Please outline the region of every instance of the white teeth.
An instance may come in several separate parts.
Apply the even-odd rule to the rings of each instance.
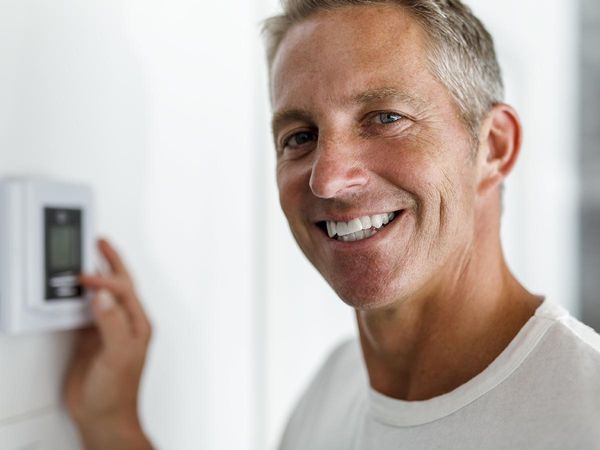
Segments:
[[[381,215],[377,215],[372,217],[372,226],[376,228],[381,228],[383,225],[383,216]]]
[[[377,231],[373,229],[368,229],[370,230],[364,230],[364,238],[368,238],[374,235]]]
[[[326,222],[328,234],[330,238],[333,238],[335,236],[336,232],[336,223],[332,221],[328,221]]]
[[[372,229],[367,229],[369,230],[361,230],[355,233],[353,233],[343,236],[339,237],[339,240],[341,240],[345,242],[349,242],[356,241],[368,238],[374,235],[377,231]]]
[[[395,215],[394,213],[386,213],[370,216],[365,216],[353,219],[348,222],[344,222],[326,221],[327,231],[330,238],[332,238],[337,235],[339,240],[346,241],[354,241],[370,237],[379,229],[394,219]]]
[[[348,234],[348,224],[345,222],[337,222],[336,225],[336,231],[338,236],[344,236]]]
[[[363,229],[360,219],[354,219],[349,222],[348,223],[348,233],[355,233]]]
[[[365,216],[360,218],[361,223],[364,230],[367,230],[372,227],[372,225],[371,220],[369,216]]]

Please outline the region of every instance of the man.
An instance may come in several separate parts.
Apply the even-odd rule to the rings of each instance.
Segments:
[[[343,344],[330,356],[297,405],[281,441],[281,449],[600,449],[600,337],[553,303],[528,292],[510,272],[504,260],[499,237],[502,183],[516,162],[521,143],[521,126],[516,112],[502,101],[502,83],[491,37],[466,6],[457,0],[288,0],[283,14],[265,22],[280,203],[299,246],[344,302],[356,309],[360,341]],[[137,419],[135,395],[120,397],[124,392],[136,392],[150,330],[124,266],[115,251],[104,241],[100,246],[115,271],[110,277],[82,277],[87,287],[103,289],[94,302],[103,349],[95,353],[84,349],[67,387],[67,399],[88,448],[150,448]],[[132,342],[124,355],[123,343]]]

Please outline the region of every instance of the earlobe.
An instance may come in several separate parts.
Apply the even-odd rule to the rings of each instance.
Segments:
[[[500,104],[493,107],[482,124],[481,131],[478,164],[480,165],[478,189],[480,194],[484,194],[498,187],[511,171],[515,164],[521,148],[522,132],[522,127],[516,111],[510,106],[505,104]]]

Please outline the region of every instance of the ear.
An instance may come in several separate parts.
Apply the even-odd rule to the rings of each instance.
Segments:
[[[500,104],[493,107],[486,117],[480,129],[480,143],[477,161],[479,169],[478,192],[483,195],[498,187],[511,171],[515,164],[520,151],[522,140],[522,127],[517,113],[510,105]]]

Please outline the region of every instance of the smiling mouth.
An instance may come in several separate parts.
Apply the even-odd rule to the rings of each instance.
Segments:
[[[351,242],[363,240],[372,237],[394,221],[403,211],[403,210],[379,214],[369,216],[365,216],[353,219],[347,222],[325,221],[318,222],[316,225],[332,239],[345,242]]]

